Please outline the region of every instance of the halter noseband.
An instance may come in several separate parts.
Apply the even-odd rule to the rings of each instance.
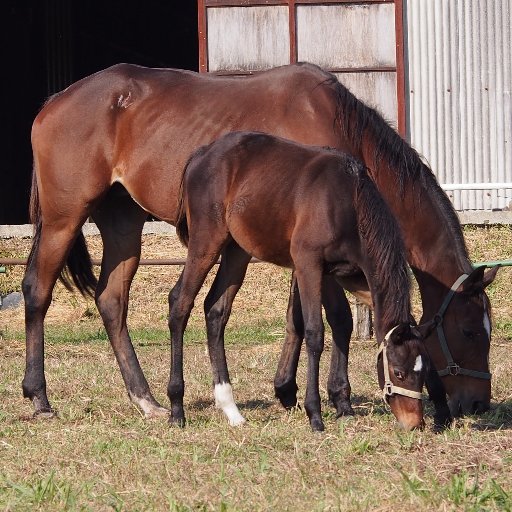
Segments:
[[[423,396],[422,393],[394,385],[391,380],[389,366],[387,356],[387,345],[392,332],[399,326],[395,326],[387,333],[378,351],[378,355],[382,352],[383,363],[384,379],[385,381],[383,391],[383,398],[387,404],[389,401],[389,397],[394,394],[397,394],[420,400],[422,400]]]
[[[460,285],[470,276],[467,274],[462,274],[454,283],[446,296],[438,312],[434,317],[432,321],[436,328],[438,339],[447,362],[447,368],[438,371],[439,376],[443,377],[449,375],[455,376],[460,375],[464,375],[486,380],[490,380],[492,375],[488,372],[485,372],[463,368],[453,361],[453,357],[449,349],[442,325],[444,319],[444,315],[452,299]]]

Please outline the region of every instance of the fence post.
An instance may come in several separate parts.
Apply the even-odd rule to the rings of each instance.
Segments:
[[[354,319],[354,337],[359,340],[370,340],[373,334],[373,330],[372,313],[370,308],[358,300],[356,300],[353,317]]]

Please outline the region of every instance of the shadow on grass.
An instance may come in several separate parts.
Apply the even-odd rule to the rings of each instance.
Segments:
[[[476,415],[470,416],[474,421],[471,427],[475,430],[502,430],[506,429],[508,430],[512,428],[512,400],[506,400],[496,404],[491,404],[491,410],[481,415]]]
[[[273,406],[276,402],[265,400],[248,400],[244,402],[237,402],[238,407],[243,410],[264,410],[269,408]],[[188,408],[193,409],[197,411],[208,409],[214,405],[214,400],[196,400],[189,405]]]

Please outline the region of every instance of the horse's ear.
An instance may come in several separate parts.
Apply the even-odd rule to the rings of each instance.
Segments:
[[[462,286],[462,291],[467,294],[473,294],[482,292],[485,288],[491,284],[495,278],[497,272],[500,266],[498,265],[485,272],[486,267],[482,266],[478,267],[471,272],[468,277],[464,282]]]
[[[437,325],[435,321],[430,321],[424,324],[421,324],[414,328],[413,332],[417,331],[418,335],[418,337],[424,340],[425,339],[429,336],[436,327]]]
[[[501,265],[496,265],[496,266],[490,269],[484,274],[483,283],[484,288],[485,288],[491,284],[494,280]]]

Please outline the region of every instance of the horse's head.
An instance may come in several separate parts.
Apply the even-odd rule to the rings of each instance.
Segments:
[[[377,362],[379,383],[384,392],[384,398],[389,405],[399,424],[405,429],[410,430],[424,427],[423,412],[423,405],[421,395],[428,369],[429,359],[419,332],[416,328],[408,323],[401,323],[389,331],[381,345]]]
[[[459,286],[454,285],[445,300],[446,304],[430,323],[432,331],[425,340],[432,362],[439,372],[447,394],[450,410],[453,416],[484,412],[490,408],[491,385],[489,369],[489,357],[491,326],[491,316],[489,300],[484,290],[494,280],[498,267],[485,272],[485,267],[479,267],[468,275]]]

